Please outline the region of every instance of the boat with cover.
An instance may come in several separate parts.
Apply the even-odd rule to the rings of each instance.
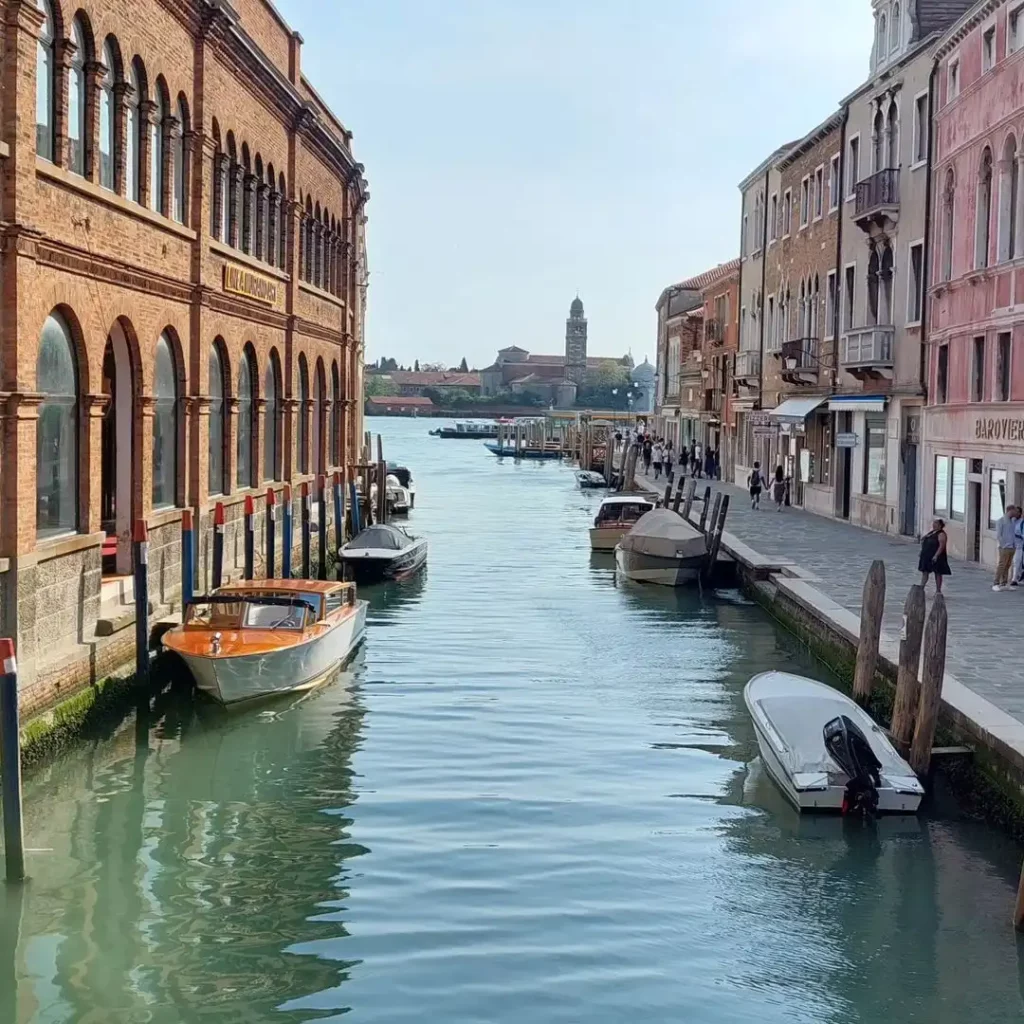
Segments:
[[[654,503],[640,496],[634,495],[620,495],[606,498],[602,501],[590,531],[591,549],[597,551],[614,551],[618,543],[644,515],[655,508]]]
[[[408,578],[417,572],[425,565],[427,557],[427,540],[413,537],[403,529],[390,524],[377,524],[366,528],[339,549],[339,557],[345,567],[347,574],[359,583],[374,583],[389,580],[400,580]]]
[[[430,432],[433,435],[445,439],[483,440],[498,437],[498,424],[494,422],[468,421],[456,423],[453,427],[442,427]]]
[[[327,677],[350,657],[364,636],[368,602],[357,599],[355,584],[330,581],[269,580],[232,583],[205,597],[197,597],[185,605],[183,623],[163,635],[163,646],[183,658],[199,689],[225,705],[312,688]]]
[[[679,586],[697,581],[709,557],[706,538],[698,529],[670,509],[655,508],[643,515],[618,543],[615,549],[617,568],[628,578],[637,582],[653,583],[670,586]]]
[[[576,472],[576,479],[581,489],[594,489],[605,488],[607,485],[603,474],[595,471],[581,470]]]
[[[837,811],[870,817],[878,813],[915,813],[925,791],[908,763],[896,751],[884,732],[859,705],[838,691],[822,683],[785,672],[771,671],[754,676],[744,689],[744,699],[752,718],[764,766],[784,794],[801,811]]]
[[[410,509],[415,509],[416,488],[411,470],[407,467],[397,464],[388,462],[387,465],[387,473],[396,477],[400,485],[408,491]]]

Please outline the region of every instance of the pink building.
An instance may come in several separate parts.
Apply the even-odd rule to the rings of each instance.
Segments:
[[[1008,503],[1024,503],[1024,1],[992,0],[976,5],[944,35],[936,52],[930,272],[929,336],[927,341],[928,397],[924,423],[925,457],[921,528],[926,532],[934,515],[946,519],[951,555],[993,564],[996,550],[994,525]]]

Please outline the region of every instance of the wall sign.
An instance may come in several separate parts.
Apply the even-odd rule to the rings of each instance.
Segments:
[[[836,448],[854,448],[858,446],[859,442],[858,434],[854,432],[838,433],[835,442]]]
[[[229,265],[224,265],[223,286],[224,291],[240,295],[270,305],[276,305],[278,296],[278,286],[276,281],[240,267]]]
[[[976,439],[995,440],[1024,441],[1024,419],[996,418],[978,418],[975,425],[976,433]]]

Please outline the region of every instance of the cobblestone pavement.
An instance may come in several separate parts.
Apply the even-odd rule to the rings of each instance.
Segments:
[[[884,535],[791,508],[780,511],[763,495],[761,511],[753,512],[745,490],[715,481],[713,488],[731,495],[726,530],[764,556],[789,559],[820,578],[813,584],[842,606],[859,614],[864,581],[874,558],[885,561],[887,586],[883,629],[896,638],[900,633],[904,603],[910,586],[921,580],[917,568],[919,546],[913,539]],[[949,618],[947,668],[960,682],[1017,719],[1024,723],[1024,586],[999,593],[991,591],[993,571],[971,563],[951,561],[952,576],[943,583]],[[664,478],[658,484],[638,473],[638,484],[664,492]],[[697,494],[702,497],[707,481],[699,480]],[[931,582],[928,588],[929,608],[935,587]]]

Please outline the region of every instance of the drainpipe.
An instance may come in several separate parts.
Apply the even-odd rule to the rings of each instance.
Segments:
[[[928,319],[929,307],[930,252],[932,228],[932,204],[933,184],[932,177],[934,150],[934,125],[933,121],[935,92],[935,84],[939,61],[937,56],[933,61],[929,80],[927,121],[929,134],[926,155],[926,202],[925,225],[922,249],[921,312],[919,373],[924,403],[928,400],[927,364]]]

